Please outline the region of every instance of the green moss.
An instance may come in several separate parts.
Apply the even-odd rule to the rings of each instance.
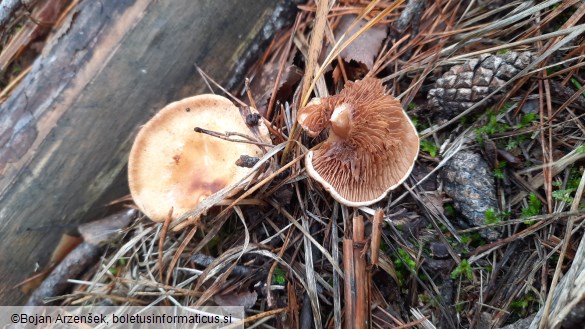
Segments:
[[[530,292],[514,300],[510,304],[510,308],[521,317],[524,317],[533,312],[531,309],[531,305],[533,305],[538,300],[532,292]]]
[[[444,205],[444,209],[445,215],[449,216],[447,217],[451,217],[455,216],[456,211],[453,204],[449,203]]]
[[[580,90],[582,87],[582,86],[577,79],[573,78],[570,79],[571,83],[575,86],[575,88]],[[585,91],[581,94],[584,96],[585,96]]]
[[[456,279],[462,276],[465,276],[470,282],[473,278],[473,272],[471,266],[468,261],[469,260],[463,259],[453,271],[451,274],[451,279]]]
[[[409,276],[411,272],[409,269],[414,270],[416,269],[416,262],[404,249],[400,248],[397,250],[398,254],[393,257],[393,262],[395,266],[396,274],[399,281],[399,285],[402,286],[405,284],[405,279]]]
[[[524,115],[523,115],[517,128],[523,128],[529,125],[530,125],[539,119],[539,115],[536,113],[528,113]]]
[[[499,223],[509,218],[511,214],[507,211],[496,211],[496,210],[492,208],[488,208],[485,212],[484,214],[485,218],[485,223],[489,225],[490,224],[494,224]]]
[[[455,304],[455,308],[456,312],[460,313],[465,311],[465,307],[467,304],[467,302],[465,301],[463,302],[457,303]]]
[[[530,193],[528,197],[528,207],[522,209],[521,214],[522,212],[522,217],[525,218],[536,216],[541,214],[542,203],[534,193]],[[528,225],[531,225],[535,222],[528,220],[524,222],[524,223]]]
[[[558,201],[563,201],[567,203],[572,203],[573,201],[573,197],[572,195],[575,190],[574,188],[569,188],[565,189],[560,189],[552,192],[552,198]]]
[[[475,247],[480,246],[485,244],[485,241],[478,232],[471,232],[473,233],[462,234],[461,237],[461,242],[467,246],[473,246]]]
[[[399,257],[395,258],[394,262],[396,266],[404,265],[408,267],[413,270],[416,268],[416,263],[414,259],[405,250],[399,247],[398,252]]]
[[[572,203],[574,198],[573,194],[577,189],[579,185],[581,178],[582,174],[578,167],[572,167],[570,171],[568,179],[564,188],[562,188],[563,184],[559,181],[553,182],[553,186],[558,187],[558,189],[552,192],[552,196],[555,200],[564,202],[568,203]]]
[[[438,155],[439,149],[439,147],[434,143],[427,140],[421,140],[420,143],[421,150],[424,152],[427,152],[430,156],[434,158]]]
[[[506,132],[510,127],[508,124],[502,123],[498,121],[498,114],[491,109],[487,114],[487,123],[482,126],[482,127],[475,129],[476,137],[479,144],[483,144],[483,138],[484,134],[488,136],[498,133]],[[499,113],[505,112],[511,105],[511,103],[506,103],[506,105],[501,109]]]
[[[493,173],[495,178],[500,179],[504,179],[505,177],[505,175],[504,170],[507,163],[504,161],[499,161],[496,168],[494,168],[494,172]]]
[[[488,224],[495,224],[500,222],[500,220],[496,217],[496,213],[494,209],[492,208],[490,208],[486,210],[484,214],[485,218],[485,223]]]
[[[274,283],[280,285],[284,285],[286,282],[286,274],[284,270],[277,266],[273,272],[272,281]]]
[[[461,234],[461,239],[462,243],[467,244],[471,243],[471,242],[473,239],[472,235],[467,234],[463,234],[462,236]]]
[[[518,147],[527,140],[527,135],[525,134],[521,134],[523,135],[520,135],[510,138],[504,147],[506,150],[510,151],[517,148]]]

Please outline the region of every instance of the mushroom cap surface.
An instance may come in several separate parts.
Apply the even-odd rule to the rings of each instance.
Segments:
[[[128,177],[131,194],[135,202],[142,212],[155,221],[165,221],[171,209],[173,220],[196,208],[201,201],[225,188],[230,188],[250,173],[251,169],[234,165],[241,155],[260,157],[264,154],[258,145],[228,141],[193,131],[195,127],[222,133],[227,132],[238,132],[253,137],[264,143],[270,143],[269,131],[260,119],[260,125],[250,128],[245,124],[245,114],[229,100],[218,95],[199,95],[168,104],[141,128],[131,149],[128,166]],[[238,187],[232,190],[229,196],[242,189]],[[249,108],[252,113],[257,113],[255,109]]]
[[[306,170],[311,177],[316,180],[339,202],[348,206],[357,207],[369,205],[379,201],[406,179],[412,170],[419,151],[419,137],[413,124],[404,111],[399,101],[390,95],[385,95],[385,89],[380,79],[366,78],[359,81],[347,83],[345,87],[339,94],[322,99],[318,102],[312,102],[300,111],[297,117],[300,124],[312,136],[329,127],[329,136],[317,149],[309,152],[305,159]]]

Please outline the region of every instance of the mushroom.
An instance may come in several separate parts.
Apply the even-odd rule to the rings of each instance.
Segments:
[[[360,81],[349,82],[338,95],[313,100],[298,112],[297,121],[310,136],[316,136],[329,127],[329,137],[314,150],[308,152],[305,158],[305,165],[307,173],[327,190],[335,200],[348,206],[357,207],[370,205],[380,200],[404,181],[411,172],[419,150],[419,138],[414,125],[403,110],[400,101],[389,95],[385,95],[385,89],[380,79],[366,78]]]
[[[218,132],[229,131],[256,137],[261,143],[270,143],[269,131],[260,119],[258,126],[250,127],[245,124],[246,114],[257,113],[253,108],[240,109],[227,99],[216,95],[207,94],[187,98],[167,105],[142,127],[135,140],[130,153],[128,167],[128,178],[131,194],[138,208],[151,219],[158,222],[166,221],[172,208],[171,220],[174,220],[199,206],[202,201],[219,192],[227,192],[226,197],[237,193],[249,179],[242,181],[253,169],[238,166],[234,163],[243,155],[254,157],[261,157],[263,152],[260,146],[250,143],[229,141],[194,131],[197,128]],[[199,213],[205,213],[206,209],[200,209]]]

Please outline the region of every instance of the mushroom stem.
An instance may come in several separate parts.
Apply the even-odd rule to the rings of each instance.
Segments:
[[[332,125],[331,129],[334,134],[338,137],[342,139],[346,139],[349,134],[351,125],[350,123],[351,119],[350,114],[351,110],[351,106],[345,103],[335,108],[331,116],[330,121]]]

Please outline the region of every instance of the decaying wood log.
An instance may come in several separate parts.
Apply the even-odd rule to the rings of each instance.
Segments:
[[[248,47],[270,17],[278,1],[264,0],[243,3],[235,0],[169,1],[143,0],[101,1],[84,0],[80,2],[63,26],[50,37],[40,57],[34,64],[29,74],[0,107],[0,305],[21,305],[26,297],[14,286],[32,274],[36,267],[45,265],[56,242],[66,228],[104,215],[106,203],[127,193],[125,166],[129,149],[137,128],[163,106],[171,101],[206,91],[206,85],[196,71],[195,63],[221,84],[230,79],[238,58]]]

